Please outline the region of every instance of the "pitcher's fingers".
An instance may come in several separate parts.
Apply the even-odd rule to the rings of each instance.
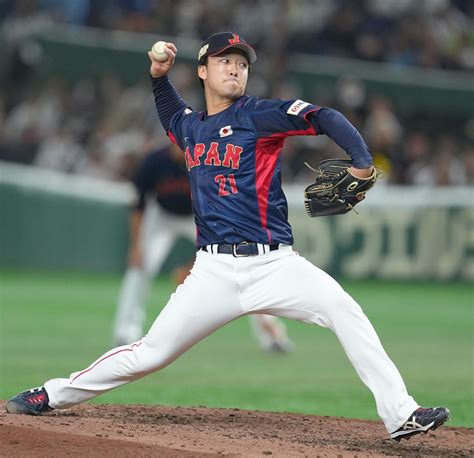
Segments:
[[[177,52],[177,49],[173,42],[167,42],[166,44],[166,48],[170,49],[173,53],[175,56]]]

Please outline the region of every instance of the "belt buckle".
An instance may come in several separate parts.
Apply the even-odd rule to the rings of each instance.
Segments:
[[[246,241],[236,244],[232,244],[232,253],[234,257],[246,257],[250,256],[250,253],[245,254],[238,254],[237,251],[237,247],[240,245],[249,245],[250,243]]]

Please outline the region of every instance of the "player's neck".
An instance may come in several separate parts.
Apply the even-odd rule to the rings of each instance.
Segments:
[[[235,101],[235,99],[226,98],[218,97],[220,96],[210,95],[206,94],[205,98],[206,100],[206,105],[207,115],[210,116],[221,112],[225,110],[232,105]]]

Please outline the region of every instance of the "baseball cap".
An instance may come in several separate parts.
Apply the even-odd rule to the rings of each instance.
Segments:
[[[231,48],[236,48],[242,50],[248,58],[250,64],[253,64],[257,59],[255,51],[241,36],[231,32],[223,32],[219,33],[216,33],[207,38],[202,44],[198,54],[198,64],[203,65],[207,57],[211,56],[215,56]]]

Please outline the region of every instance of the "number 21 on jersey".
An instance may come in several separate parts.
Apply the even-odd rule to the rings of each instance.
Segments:
[[[230,194],[237,194],[238,190],[236,184],[234,174],[230,173],[227,177],[223,174],[219,174],[215,176],[214,181],[219,184],[219,188],[218,193],[219,196],[226,196]]]

